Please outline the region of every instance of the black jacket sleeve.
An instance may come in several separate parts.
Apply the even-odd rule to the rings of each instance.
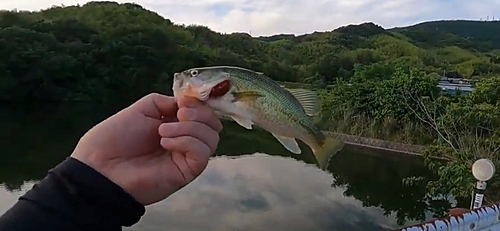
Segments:
[[[49,172],[48,175],[18,200],[16,204],[0,217],[0,230],[5,231],[31,230],[72,231],[103,230],[111,231],[116,230],[122,230],[122,226],[130,226],[138,222],[141,217],[145,212],[145,208],[120,187],[90,167],[73,158],[69,157]]]

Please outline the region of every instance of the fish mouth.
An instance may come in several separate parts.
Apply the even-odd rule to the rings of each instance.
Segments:
[[[173,90],[174,99],[177,101],[178,98],[183,94],[185,87],[183,86],[186,79],[186,78],[187,77],[180,73],[174,73],[173,80],[172,90]]]
[[[174,97],[177,100],[181,95],[186,96],[197,98],[201,101],[205,101],[209,99],[211,91],[213,88],[224,81],[225,81],[229,78],[221,78],[221,79],[209,82],[203,81],[195,77],[189,79],[185,74],[181,73],[174,73],[174,83],[172,89],[173,89]]]

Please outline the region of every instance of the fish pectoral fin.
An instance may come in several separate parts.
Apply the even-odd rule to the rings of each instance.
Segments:
[[[233,102],[238,101],[251,101],[263,96],[259,93],[254,91],[243,91],[241,92],[237,92],[233,93],[234,100],[233,101]]]
[[[237,123],[241,126],[249,130],[253,130],[252,129],[253,122],[249,119],[244,118],[233,115],[229,116]]]
[[[301,150],[298,145],[298,144],[295,139],[296,138],[281,136],[277,135],[273,133],[272,134],[286,149],[295,154],[301,154]]]
[[[232,117],[229,115],[225,113],[218,110],[214,110],[214,112],[217,116],[220,119],[224,120],[233,121]]]
[[[299,89],[291,89],[285,88],[285,90],[289,91],[299,102],[308,116],[316,116],[320,112],[321,106],[321,102],[316,92],[311,90],[303,89],[297,88]]]

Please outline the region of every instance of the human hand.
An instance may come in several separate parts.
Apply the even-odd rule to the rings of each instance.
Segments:
[[[219,133],[222,129],[222,125],[215,114],[210,108],[194,98],[180,98],[176,104],[174,98],[158,94],[150,94],[93,127],[81,138],[71,156],[76,159],[88,165],[121,187],[143,205],[148,205],[162,200],[192,181],[206,168],[209,158],[216,150],[219,140]]]

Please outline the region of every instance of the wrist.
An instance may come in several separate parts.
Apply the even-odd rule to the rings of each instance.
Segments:
[[[116,170],[121,168],[119,158],[114,160],[107,160],[102,158],[103,155],[94,154],[82,155],[74,154],[70,157],[75,159],[84,164],[95,171],[118,187],[130,196],[137,202],[143,205],[147,205],[140,197],[140,193],[136,193],[137,189],[137,183],[141,182],[135,182],[134,177],[130,176],[130,175],[125,177],[122,171]]]
[[[109,172],[109,168],[107,162],[103,160],[102,159],[99,154],[80,154],[79,152],[75,152],[69,157],[76,160],[90,168],[99,173],[99,174],[123,189],[123,186],[121,185],[114,179],[113,178]]]
[[[62,168],[60,172],[66,176],[71,181],[78,185],[85,190],[81,190],[82,196],[89,200],[97,200],[96,202],[101,204],[104,211],[108,211],[110,216],[115,216],[120,222],[122,226],[130,226],[138,222],[141,216],[145,213],[145,209],[143,205],[139,203],[136,199],[121,187],[109,178],[86,163],[70,156],[66,161],[71,163],[72,166],[67,165],[66,169]],[[77,173],[69,167],[83,169]],[[112,214],[118,211],[120,214]]]
[[[113,229],[117,226],[130,226],[138,222],[141,217],[145,212],[145,208],[120,187],[89,166],[72,157],[71,156],[49,171],[47,176],[23,196],[20,200],[31,202],[58,212],[79,226],[84,226],[94,230],[93,226],[100,228]]]

